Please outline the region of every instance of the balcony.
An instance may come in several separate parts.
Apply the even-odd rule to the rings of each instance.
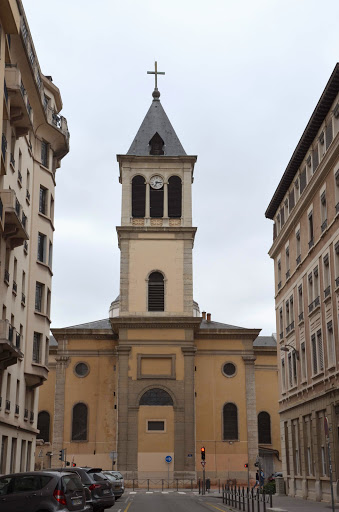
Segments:
[[[19,137],[27,134],[32,125],[32,118],[33,114],[28,100],[27,93],[23,85],[21,77],[21,73],[19,69],[15,67],[5,67],[5,76],[10,102],[10,119],[11,125],[15,127],[17,137]]]
[[[47,123],[60,134],[60,138],[54,138],[54,144],[56,147],[53,153],[58,157],[64,156],[69,150],[69,141],[70,135],[68,129],[67,120],[49,107],[47,107],[45,111],[46,113]]]
[[[309,249],[311,249],[314,245],[314,238],[312,237],[309,242],[308,245],[309,245]]]
[[[286,328],[286,335],[290,334],[294,329],[295,326],[294,321],[290,323]]]
[[[316,310],[320,305],[320,298],[318,295],[314,301],[309,304],[308,309],[309,314]]]
[[[287,270],[286,275],[286,279],[287,281],[290,277],[290,270]]]
[[[35,388],[42,385],[46,381],[48,377],[49,369],[45,366],[43,364],[31,362],[25,357],[25,378],[26,386],[30,388]]]
[[[0,177],[1,175],[5,175],[7,174],[6,165],[7,144],[7,140],[3,132],[2,135],[2,139],[1,156],[1,160]]]
[[[16,364],[18,360],[23,358],[23,354],[20,349],[20,343],[17,347],[17,336],[14,329],[7,320],[0,320],[0,369],[4,370],[9,366]]]
[[[280,290],[282,285],[281,281],[279,281],[277,287],[279,292],[279,290]]]
[[[18,416],[19,416],[19,413],[20,409],[18,404],[16,404],[15,407],[15,415]]]
[[[305,313],[301,312],[298,317],[299,321],[300,322],[304,321],[304,314]]]
[[[324,291],[324,297],[325,299],[330,296],[331,290],[330,284],[329,287],[328,285]]]
[[[321,228],[322,234],[327,228],[327,219],[322,223]]]
[[[24,241],[30,239],[26,229],[27,222],[27,218],[23,211],[22,207],[17,198],[14,190],[9,189],[0,191],[0,196],[2,200],[4,209],[4,238],[10,242],[10,246],[12,249],[21,245],[23,245]]]
[[[301,261],[301,256],[300,253],[296,259],[296,264],[297,266],[300,265]]]
[[[5,405],[5,411],[9,413],[11,408],[11,404],[10,400],[6,400]]]

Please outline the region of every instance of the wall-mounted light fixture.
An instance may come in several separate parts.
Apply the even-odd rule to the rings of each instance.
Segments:
[[[299,351],[293,346],[289,344],[285,344],[284,346],[280,348],[280,350],[285,352],[289,352],[290,349],[295,353],[296,357],[297,361],[298,360],[300,359],[299,355]]]

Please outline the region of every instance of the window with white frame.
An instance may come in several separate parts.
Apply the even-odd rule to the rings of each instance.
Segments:
[[[299,475],[301,471],[300,470],[300,452],[299,431],[299,421],[300,420],[296,419],[292,421],[292,436],[293,452],[294,474]]]
[[[327,350],[328,366],[331,367],[335,366],[336,361],[335,352],[334,336],[333,331],[333,325],[332,320],[327,323]]]

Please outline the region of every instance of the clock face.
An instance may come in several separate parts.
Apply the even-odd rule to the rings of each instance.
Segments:
[[[160,189],[163,187],[164,181],[163,183],[163,179],[161,176],[155,175],[157,176],[153,176],[150,180],[150,184],[153,189]]]

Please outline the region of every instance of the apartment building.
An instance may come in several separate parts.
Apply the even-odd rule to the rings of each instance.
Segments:
[[[0,117],[2,124],[0,184],[0,427],[0,473],[33,469],[37,423],[38,389],[48,377],[48,347],[49,343],[54,215],[55,174],[62,158],[69,152],[69,135],[66,119],[59,114],[62,104],[59,89],[52,83],[52,77],[42,74],[21,0],[2,0],[0,4]]]
[[[333,468],[334,495],[338,502],[339,456],[339,334],[338,329],[339,295],[339,64],[337,64],[301,137],[266,211],[266,217],[274,221],[273,242],[268,255],[274,260],[275,278],[275,301],[278,344],[280,348],[279,365],[279,406],[282,446],[283,468],[288,494],[316,500],[331,500],[330,481],[329,445]]]

